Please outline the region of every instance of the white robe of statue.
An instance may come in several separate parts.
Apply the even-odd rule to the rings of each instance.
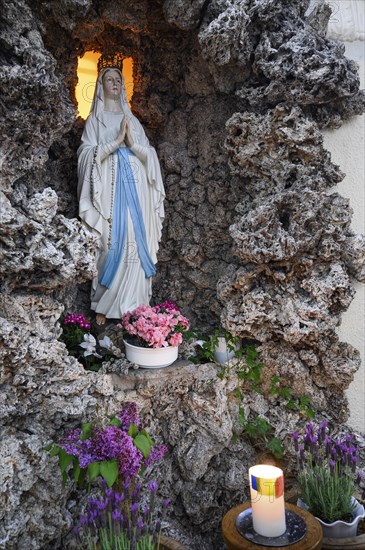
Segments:
[[[117,137],[120,131],[122,121],[126,118],[129,130],[131,149],[135,156],[130,156],[129,160],[134,176],[135,184],[143,216],[149,252],[152,262],[156,264],[164,214],[163,202],[165,195],[159,164],[155,149],[151,147],[141,124],[131,111],[127,102],[123,80],[117,109],[107,111],[108,103],[104,97],[103,82],[103,74],[109,70],[103,68],[98,78],[91,111],[86,121],[81,144],[78,150],[78,178],[79,214],[86,227],[98,236],[99,244],[97,262],[99,276],[108,253],[108,242],[111,230],[109,222],[113,213],[113,197],[118,167],[117,155],[113,154],[118,148]],[[147,278],[140,262],[132,221],[128,209],[127,235],[118,269],[110,288],[100,285],[98,276],[93,281],[91,295],[91,309],[107,318],[119,319],[126,311],[134,309],[142,304],[148,305],[151,297],[152,277]]]

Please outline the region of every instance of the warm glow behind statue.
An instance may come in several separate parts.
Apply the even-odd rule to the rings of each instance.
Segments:
[[[97,75],[97,63],[101,54],[89,51],[85,53],[83,57],[78,57],[78,83],[75,90],[79,115],[85,120],[89,114],[94,92]],[[128,103],[131,104],[131,100],[133,93],[133,58],[125,58],[123,62],[123,73]]]

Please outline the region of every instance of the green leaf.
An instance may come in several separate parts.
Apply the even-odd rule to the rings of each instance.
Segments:
[[[115,417],[112,417],[109,423],[109,425],[110,425],[114,426],[119,427],[121,426],[121,422],[118,418],[114,416]]]
[[[296,407],[296,403],[294,398],[291,398],[286,405],[286,407],[290,410],[294,410]]]
[[[117,461],[115,460],[110,460],[112,461],[105,462],[101,462],[100,465],[100,473],[106,482],[109,488],[112,487],[116,480],[117,479],[119,470]]]
[[[256,424],[246,422],[245,429],[248,435],[252,437],[255,437],[257,434],[257,428]]]
[[[278,438],[274,437],[268,442],[267,446],[272,453],[273,453],[276,458],[281,459],[283,456],[283,448],[281,442]]]
[[[255,360],[257,358],[258,354],[258,353],[254,346],[250,345],[246,347],[246,351],[247,357],[249,359]]]
[[[54,445],[51,451],[50,452],[50,456],[51,458],[57,455],[59,455],[60,451],[61,451],[61,447],[57,445],[54,444]]]
[[[130,436],[134,439],[139,433],[139,431],[137,427],[132,423],[131,423],[129,427],[128,432],[127,432],[129,436]]]
[[[300,408],[301,410],[305,408],[308,405],[310,405],[310,400],[308,396],[304,395],[305,396],[301,396],[299,402]]]
[[[65,472],[66,468],[70,465],[73,460],[74,457],[62,449],[61,448],[58,454],[60,467],[62,475]]]
[[[94,463],[90,463],[87,468],[87,473],[90,481],[91,481],[100,475],[100,462],[92,462]]]
[[[308,406],[305,410],[305,414],[306,412],[307,417],[311,418],[315,418],[316,415],[315,414],[314,410],[310,407]]]
[[[235,396],[240,399],[244,398],[243,397],[243,395],[242,391],[238,388],[236,388],[235,392]]]
[[[142,434],[138,434],[134,439],[134,444],[141,452],[144,457],[144,458],[148,458],[150,451],[151,446],[146,436]]]
[[[257,431],[259,435],[265,435],[270,432],[273,428],[272,427],[265,419],[259,417],[256,419]]]
[[[92,423],[90,422],[82,425],[82,433],[81,440],[84,441],[88,439],[90,437],[91,433]]]
[[[73,464],[74,479],[76,483],[78,482],[81,470],[78,460],[76,457],[74,457]]]
[[[280,390],[280,396],[286,399],[289,399],[291,397],[292,393],[289,387],[285,387]]]
[[[53,443],[55,442],[51,442],[50,444],[44,447],[43,446],[41,450],[48,451],[48,452],[51,451],[51,450],[55,444]]]
[[[140,433],[143,435],[145,435],[148,440],[148,441],[152,447],[154,444],[154,443],[150,436],[145,429],[142,429]]]
[[[240,407],[239,408],[239,421],[241,425],[245,424],[246,420],[245,416],[245,412],[244,408]]]

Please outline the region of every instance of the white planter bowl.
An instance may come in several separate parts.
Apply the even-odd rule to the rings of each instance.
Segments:
[[[153,369],[166,367],[172,364],[178,358],[178,347],[169,346],[164,348],[146,348],[135,346],[124,340],[126,356],[129,361],[139,365],[140,367]]]
[[[358,525],[361,519],[365,517],[365,513],[364,506],[359,503],[353,496],[350,501],[353,503],[357,503],[352,513],[353,517],[353,521],[350,523],[339,520],[329,524],[316,517],[322,528],[324,538],[340,538],[353,537],[357,535],[357,531]],[[302,499],[298,499],[297,504],[299,507],[308,510],[308,507]]]

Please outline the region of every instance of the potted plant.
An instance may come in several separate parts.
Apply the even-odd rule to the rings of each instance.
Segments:
[[[110,359],[113,357],[117,358],[121,356],[121,351],[106,334],[103,338],[98,337],[97,333],[93,328],[90,319],[81,313],[67,313],[62,320],[62,333],[59,340],[66,345],[69,355],[74,357],[83,364],[86,370],[97,371],[101,368],[102,362]]]
[[[126,403],[118,413],[110,417],[97,414],[95,419],[85,423],[78,429],[71,430],[57,443],[52,442],[47,448],[51,456],[57,456],[64,484],[69,477],[80,487],[88,480],[89,490],[93,481],[100,483],[94,489],[94,494],[89,497],[86,508],[74,530],[79,548],[87,550],[108,550],[112,548],[122,548],[126,550],[151,550],[168,548],[169,539],[161,536],[162,523],[169,505],[169,500],[165,499],[160,508],[156,507],[156,497],[158,486],[154,480],[144,484],[144,472],[161,460],[167,451],[167,447],[163,445],[155,446],[146,430],[140,427],[136,403]]]
[[[182,315],[176,304],[170,301],[152,306],[141,305],[133,311],[129,311],[124,314],[122,318],[122,322],[118,327],[123,329],[125,347],[127,359],[145,368],[159,368],[168,366],[176,360],[178,355],[178,346],[182,341],[184,332],[187,332],[190,326],[188,319]]]
[[[364,508],[353,496],[356,484],[362,479],[363,473],[356,468],[359,458],[354,435],[347,433],[340,437],[335,438],[330,435],[327,422],[321,422],[317,428],[311,421],[305,426],[304,433],[300,435],[297,431],[292,434],[298,465],[298,479],[301,493],[298,505],[309,510],[318,520],[322,527],[324,537],[331,538],[344,538],[356,535],[358,523],[365,515]]]

